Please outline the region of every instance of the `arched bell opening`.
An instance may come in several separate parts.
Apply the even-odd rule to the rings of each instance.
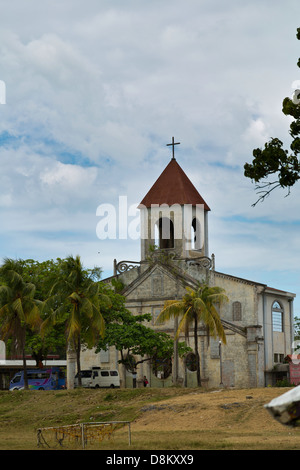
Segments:
[[[155,245],[159,247],[161,249],[167,249],[174,248],[174,226],[173,221],[166,217],[160,217],[157,224],[156,223],[155,232]]]
[[[191,249],[194,250],[201,250],[201,227],[200,223],[198,219],[194,217],[192,221],[191,228]]]

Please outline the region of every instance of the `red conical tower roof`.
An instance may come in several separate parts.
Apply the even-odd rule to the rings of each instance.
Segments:
[[[195,205],[199,204],[203,204],[206,211],[210,211],[210,209],[190,180],[177,162],[175,158],[172,158],[168,165],[153,185],[140,204],[149,208],[153,204],[166,204],[170,206],[174,204],[184,205],[187,204]]]

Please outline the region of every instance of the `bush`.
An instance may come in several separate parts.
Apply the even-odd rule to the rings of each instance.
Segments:
[[[291,383],[286,379],[282,379],[277,381],[275,386],[278,387],[292,387],[296,385]]]

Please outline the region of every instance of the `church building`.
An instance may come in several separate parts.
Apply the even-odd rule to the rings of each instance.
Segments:
[[[275,384],[278,379],[285,377],[287,368],[283,365],[284,359],[292,352],[293,332],[293,301],[295,294],[269,287],[265,284],[219,272],[215,268],[215,256],[209,254],[209,238],[208,221],[210,208],[175,159],[173,138],[173,157],[144,197],[139,206],[141,221],[141,259],[136,261],[114,261],[114,275],[103,282],[109,282],[114,277],[120,280],[124,287],[121,293],[125,296],[127,308],[134,314],[152,313],[152,327],[157,330],[166,332],[173,337],[177,328],[174,319],[157,325],[156,319],[163,308],[166,300],[181,299],[186,292],[187,286],[195,290],[201,281],[211,286],[218,286],[224,289],[229,301],[220,308],[220,316],[226,336],[226,344],[221,343],[218,338],[208,338],[204,324],[198,326],[198,343],[200,359],[202,385],[209,388],[222,386],[242,388],[263,387]],[[138,365],[136,382],[138,386],[142,386],[142,380],[145,375],[152,387],[165,387],[174,384],[190,387],[197,386],[194,352],[190,352],[184,358],[179,358],[176,353],[164,364],[163,368],[157,368],[148,361]],[[100,359],[103,367],[117,364],[116,354],[111,347],[109,352]],[[131,373],[119,366],[122,386],[132,387],[133,379]],[[193,334],[190,334],[188,345],[194,350]],[[183,333],[178,341],[185,341]]]

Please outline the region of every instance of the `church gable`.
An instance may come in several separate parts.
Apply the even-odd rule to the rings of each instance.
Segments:
[[[126,297],[127,300],[150,299],[173,299],[184,294],[185,290],[185,286],[192,284],[192,281],[186,277],[181,273],[175,271],[174,268],[163,266],[158,263],[151,267],[138,278],[123,290],[122,294]]]

